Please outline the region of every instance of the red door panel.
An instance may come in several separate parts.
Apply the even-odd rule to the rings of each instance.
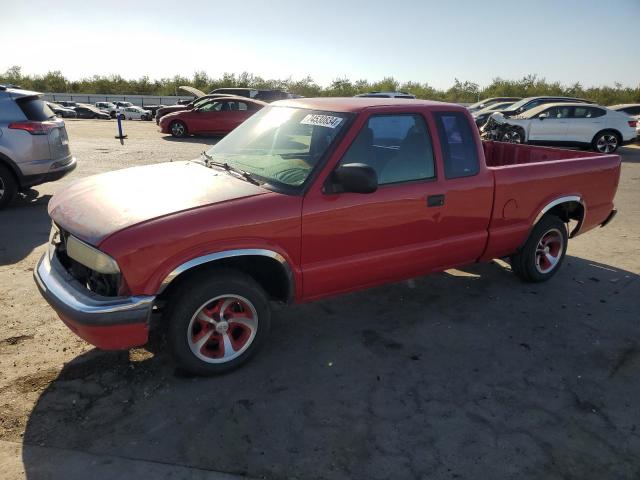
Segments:
[[[418,275],[437,263],[438,221],[441,215],[441,207],[427,207],[427,196],[441,192],[437,181],[424,181],[398,185],[383,186],[371,194],[348,194],[306,196],[303,206],[302,229],[302,252],[301,265],[304,277],[304,298],[308,299],[397,279]]]

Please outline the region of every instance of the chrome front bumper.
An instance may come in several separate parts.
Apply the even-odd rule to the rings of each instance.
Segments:
[[[34,270],[34,278],[42,295],[58,314],[70,321],[81,325],[92,326],[108,326],[138,323],[147,323],[150,317],[155,296],[106,297],[95,294],[88,290],[69,274],[60,263],[55,255],[50,255],[48,251],[42,257]]]

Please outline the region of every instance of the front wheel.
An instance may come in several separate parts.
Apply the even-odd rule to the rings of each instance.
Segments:
[[[524,131],[518,128],[513,128],[506,131],[502,137],[502,142],[520,144],[524,143],[525,138]]]
[[[600,153],[614,153],[619,146],[620,140],[618,136],[615,132],[609,131],[597,133],[594,138],[592,144],[594,150]]]
[[[542,282],[550,279],[559,269],[565,256],[568,242],[567,225],[559,218],[553,215],[545,215],[533,229],[523,248],[511,257],[511,266],[514,273],[523,280],[529,282]]]
[[[168,340],[174,358],[180,367],[193,374],[205,376],[228,372],[238,367],[247,361],[265,341],[270,327],[270,311],[268,298],[262,287],[251,277],[235,270],[220,270],[212,274],[201,274],[182,285],[170,300]]]
[[[179,121],[174,121],[170,126],[170,131],[172,136],[179,138],[186,136],[187,132],[187,130],[186,126],[183,122]]]

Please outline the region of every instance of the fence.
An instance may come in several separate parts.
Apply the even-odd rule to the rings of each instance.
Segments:
[[[63,101],[71,101],[79,103],[84,103],[93,104],[97,102],[101,102],[126,101],[138,106],[143,107],[146,105],[174,105],[180,100],[192,100],[193,96],[162,96],[140,95],[121,95],[99,94],[81,94],[59,93],[45,93],[44,98],[48,101],[54,102]]]

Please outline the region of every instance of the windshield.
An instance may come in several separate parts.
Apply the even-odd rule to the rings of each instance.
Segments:
[[[303,184],[345,125],[347,120],[347,114],[286,107],[271,106],[263,109],[251,117],[210,149],[207,153],[214,161],[227,163],[234,168],[242,170],[266,182],[296,187]]]
[[[530,98],[525,98],[517,102],[512,104],[507,110],[509,111],[513,111],[517,110],[521,107],[532,101],[532,97],[528,97]],[[530,106],[529,104],[527,110],[536,106],[542,102],[544,100],[537,100],[539,101],[534,101]]]

